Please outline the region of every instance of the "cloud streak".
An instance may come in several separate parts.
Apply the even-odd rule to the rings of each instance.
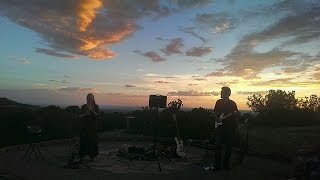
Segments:
[[[20,58],[20,63],[25,64],[31,64],[31,63],[28,59],[24,58],[22,58],[21,60]]]
[[[220,93],[218,92],[213,91],[211,92],[204,92],[191,90],[189,91],[172,91],[167,94],[167,96],[219,96]]]
[[[206,81],[208,79],[204,78],[194,78],[195,81]]]
[[[172,83],[167,81],[162,81],[158,80],[160,81],[155,81],[155,83],[160,84],[165,84]]]
[[[49,80],[50,82],[59,83],[65,84],[70,83],[69,81],[65,80]]]
[[[171,76],[168,76],[160,74],[146,74],[144,75],[145,77],[158,78],[173,79],[178,79],[182,77],[178,75]]]
[[[204,14],[199,14],[195,17],[195,21],[200,27],[204,28],[208,28],[211,32],[216,33],[221,33],[231,29],[235,27],[236,22],[235,18],[233,18],[227,14],[225,13],[202,13]]]
[[[65,87],[67,88],[63,88],[57,89],[57,91],[62,92],[77,93],[88,93],[97,92],[97,89],[93,88],[89,88],[75,87]]]
[[[36,52],[46,54],[52,56],[64,58],[68,58],[72,59],[77,57],[74,55],[64,54],[59,52],[55,50],[52,50],[40,48],[36,48]]]
[[[259,94],[264,95],[268,93],[268,91],[238,91],[237,94],[246,95],[250,95]]]
[[[143,52],[139,50],[135,50],[134,52],[141,55],[146,57],[148,58],[153,62],[161,62],[166,60],[166,59],[160,56],[160,55],[153,51],[145,52]]]
[[[294,78],[280,78],[278,79],[269,80],[267,81],[255,82],[250,85],[255,86],[265,86],[282,87],[302,87],[313,86],[320,83],[317,81],[311,81],[313,80],[305,81],[294,81]]]
[[[165,49],[161,49],[161,51],[165,53],[166,55],[175,54],[183,54],[180,49],[182,48],[184,44],[183,43],[183,39],[181,38],[173,38],[175,39],[171,39],[170,43],[167,45]]]
[[[209,47],[194,47],[186,51],[186,55],[188,56],[201,57],[207,54],[208,54],[213,51],[213,48]]]
[[[196,34],[195,29],[194,27],[190,27],[186,28],[179,27],[179,30],[183,32],[191,35],[199,39],[204,43],[207,43],[208,42],[207,39],[201,36],[197,33]]]
[[[133,88],[137,86],[133,85],[127,84],[123,86],[127,88]]]

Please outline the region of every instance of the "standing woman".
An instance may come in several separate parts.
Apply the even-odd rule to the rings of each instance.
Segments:
[[[80,117],[82,117],[82,127],[80,135],[80,149],[79,154],[81,159],[87,155],[92,159],[94,159],[98,154],[98,144],[97,127],[97,123],[99,110],[99,106],[95,103],[95,101],[94,97],[92,93],[89,93],[86,98],[87,102],[87,103],[83,105],[82,104]]]

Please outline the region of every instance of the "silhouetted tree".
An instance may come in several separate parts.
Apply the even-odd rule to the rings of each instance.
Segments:
[[[177,99],[179,100],[175,100],[168,103],[168,107],[167,108],[163,110],[163,113],[166,119],[173,119],[173,114],[174,114],[178,115],[178,111],[179,112],[181,107],[183,106],[182,101],[183,100]]]
[[[249,108],[250,108],[255,112],[261,113],[265,110],[266,102],[265,104],[266,99],[267,98],[265,98],[260,94],[252,94],[254,95],[250,96],[247,98],[248,100],[247,104]]]
[[[142,111],[145,112],[154,112],[155,110],[156,109],[148,106],[144,106],[146,107],[142,107]]]
[[[266,111],[277,111],[275,110],[282,111],[288,111],[296,109],[297,101],[297,100],[295,97],[295,91],[288,91],[288,92],[280,90],[269,90],[269,93],[265,96],[266,100],[265,103]]]
[[[309,97],[302,98],[298,100],[298,104],[297,106],[301,109],[308,112],[320,112],[320,97],[317,97],[317,95],[312,95]]]
[[[315,95],[311,95],[308,99],[308,97],[299,100],[295,98],[295,91],[288,91],[288,92],[280,90],[270,90],[264,97],[259,93],[248,97],[247,105],[257,114],[258,119],[263,121],[256,121],[265,125],[285,126],[292,125],[297,126],[306,125],[314,123],[320,123],[319,119],[320,99]]]
[[[264,114],[265,112],[284,111],[288,111],[296,109],[298,100],[295,97],[295,91],[288,91],[288,92],[280,90],[269,90],[268,94],[267,94],[263,97],[262,95],[258,93],[248,97],[248,101],[247,103],[248,107],[252,109],[253,111],[258,113],[260,114]]]
[[[61,112],[63,110],[58,106],[54,105],[50,105],[41,109],[46,112],[53,113]]]
[[[65,108],[66,111],[72,113],[80,113],[80,108],[77,106],[69,106]]]
[[[168,105],[168,108],[166,108],[170,111],[175,113],[178,112],[183,105],[182,102],[183,101],[179,99],[175,101],[171,101]]]

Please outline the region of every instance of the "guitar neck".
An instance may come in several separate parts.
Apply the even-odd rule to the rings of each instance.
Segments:
[[[176,114],[173,114],[173,116],[175,123],[177,134],[178,139],[180,140],[179,130],[178,127],[178,123],[176,118]]]
[[[222,117],[220,117],[221,121],[223,119],[225,119],[235,114],[234,113],[233,111],[232,113],[230,113]]]

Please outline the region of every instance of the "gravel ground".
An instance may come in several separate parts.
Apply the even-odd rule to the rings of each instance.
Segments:
[[[123,141],[119,142],[115,141],[105,141],[99,143],[99,149],[100,153],[98,157],[95,161],[90,161],[89,159],[85,159],[84,163],[88,165],[90,168],[81,165],[74,169],[65,167],[69,155],[69,144],[64,144],[48,145],[40,148],[44,158],[39,160],[33,158],[29,161],[22,158],[25,151],[24,149],[0,153],[0,179],[30,179],[34,180],[53,179],[57,179],[61,180],[66,179],[128,179],[132,180],[145,179],[161,180],[178,179],[224,179],[268,180],[289,179],[292,175],[292,165],[286,162],[260,158],[251,156],[247,156],[242,164],[237,166],[233,166],[230,171],[213,172],[204,170],[203,166],[207,166],[208,154],[204,149],[191,146],[184,147],[188,157],[184,160],[176,158],[172,158],[170,162],[165,159],[160,159],[160,163],[162,170],[160,172],[156,160],[135,160],[131,161],[117,156],[117,150],[124,144],[139,145],[147,147],[150,143],[146,142]]]

